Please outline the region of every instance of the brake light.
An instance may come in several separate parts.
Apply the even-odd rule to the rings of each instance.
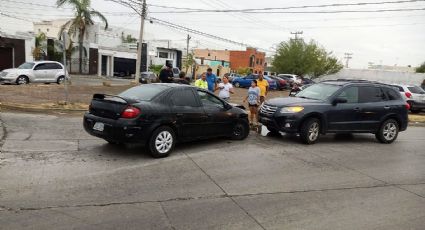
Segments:
[[[412,94],[409,92],[405,92],[405,96],[408,98],[411,98]]]
[[[132,106],[129,106],[122,112],[121,117],[123,118],[130,119],[135,118],[141,113],[140,109],[137,108]]]
[[[411,107],[409,103],[406,103],[405,105],[408,111],[409,110],[410,110]]]

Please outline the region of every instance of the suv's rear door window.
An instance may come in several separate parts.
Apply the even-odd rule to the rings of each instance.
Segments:
[[[164,85],[160,85],[151,84],[147,85],[143,85],[131,88],[119,94],[120,97],[134,100],[139,101],[149,101],[153,99],[156,96],[168,88],[168,87]]]
[[[359,87],[359,103],[379,102],[382,101],[386,100],[385,94],[383,92],[380,87],[368,86],[363,86]]]
[[[172,93],[171,100],[174,106],[183,106],[198,107],[199,105],[192,90],[190,89],[186,89],[182,90],[177,90]]]

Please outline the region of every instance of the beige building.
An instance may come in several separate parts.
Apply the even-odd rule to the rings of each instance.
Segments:
[[[230,51],[226,50],[219,50],[201,49],[195,49],[194,52],[194,57],[198,59],[214,60],[218,60],[228,62],[230,61]]]

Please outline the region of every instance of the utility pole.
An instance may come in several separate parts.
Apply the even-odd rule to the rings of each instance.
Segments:
[[[345,57],[344,55],[344,59],[346,59],[346,68],[349,68],[349,60],[353,58],[352,57],[353,53],[344,53]]]
[[[65,78],[64,80],[65,98],[65,104],[68,104],[68,93],[67,78],[68,78],[67,74],[66,51],[67,44],[66,39],[67,35],[66,31],[63,31],[62,35],[63,45],[63,58],[64,74]]]
[[[297,41],[298,39],[299,41],[298,35],[302,35],[303,33],[303,31],[297,31],[295,32],[291,32],[291,34],[292,34],[296,37],[293,39]]]
[[[188,71],[189,65],[189,46],[190,40],[191,38],[189,34],[187,36],[187,46],[186,61],[186,72],[190,72]]]
[[[139,35],[139,39],[137,51],[137,55],[135,77],[135,83],[138,84],[139,82],[140,76],[141,60],[143,40],[144,23],[145,21],[147,9],[146,0],[141,0],[139,1],[143,1],[141,5],[142,9],[141,19],[141,23]]]

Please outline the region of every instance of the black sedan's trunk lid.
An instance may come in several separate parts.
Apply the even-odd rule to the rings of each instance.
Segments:
[[[118,96],[102,94],[95,94],[91,102],[89,109],[89,113],[94,115],[97,116],[105,118],[113,119],[115,120],[121,117],[121,113],[133,102],[127,99]]]

